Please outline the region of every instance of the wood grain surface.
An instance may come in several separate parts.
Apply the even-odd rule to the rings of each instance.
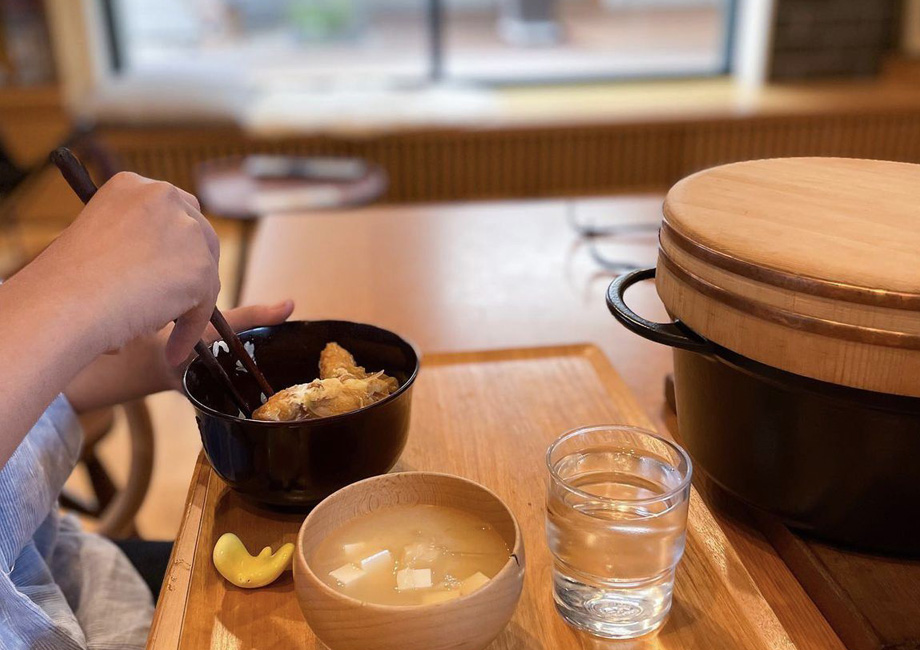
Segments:
[[[791,280],[810,281],[813,289],[804,293],[818,294],[823,290],[842,290],[842,285],[885,292],[905,293],[920,299],[920,268],[915,264],[916,252],[920,247],[920,223],[917,218],[916,188],[920,180],[920,164],[835,158],[781,158],[730,164],[703,171],[681,180],[668,192],[663,213],[669,224],[683,236],[756,272],[766,269],[792,276]]]
[[[555,613],[550,594],[550,557],[543,534],[545,475],[543,458],[546,447],[559,433],[579,425],[602,423],[650,424],[623,383],[597,349],[588,345],[544,349],[434,355],[426,358],[416,386],[413,420],[409,443],[398,469],[418,469],[460,474],[493,489],[515,513],[524,533],[528,559],[524,594],[512,622],[491,647],[495,650],[550,648],[600,648],[608,646],[570,630]],[[273,513],[247,504],[202,465],[200,482],[193,484],[189,508],[203,497],[200,524],[194,525],[190,516],[180,537],[168,584],[151,637],[150,648],[321,648],[304,622],[297,605],[290,576],[263,590],[247,591],[230,586],[216,573],[209,559],[213,543],[222,532],[235,531],[250,548],[293,541],[303,515]],[[686,555],[679,569],[672,615],[659,634],[632,647],[664,648],[789,649],[799,647],[790,639],[706,505],[694,491],[691,501]],[[191,564],[191,577],[182,616],[170,615],[182,600],[181,579],[172,580],[177,571],[184,575],[184,562]],[[194,553],[185,556],[192,535],[197,535]]]
[[[920,271],[914,262],[920,236],[915,198],[920,165],[890,162],[829,158],[792,158],[735,163],[700,172],[679,182],[668,193],[664,206],[666,225],[662,228],[656,283],[660,297],[670,312],[701,335],[741,355],[796,374],[856,388],[918,397],[920,388],[914,379],[920,372]]]
[[[662,300],[676,317],[699,334],[723,347],[755,361],[796,374],[822,381],[865,390],[920,398],[920,384],[915,380],[920,374],[920,336],[895,334],[895,338],[910,344],[910,348],[896,346],[890,341],[874,341],[871,337],[887,337],[893,332],[871,328],[857,328],[856,337],[865,334],[868,338],[863,341],[843,338],[833,331],[842,321],[821,320],[815,321],[823,328],[819,331],[812,330],[798,318],[796,312],[782,312],[775,318],[761,316],[755,309],[763,303],[735,304],[735,294],[725,294],[721,288],[716,289],[722,296],[706,293],[706,289],[690,283],[672,270],[662,255],[656,271],[656,285]],[[805,304],[808,300],[799,301],[790,296],[795,305]],[[919,312],[912,312],[912,317],[917,320]],[[888,328],[894,324],[894,319],[887,321]]]
[[[800,537],[768,515],[761,515],[758,522],[784,560],[793,570],[851,650],[909,650],[920,648],[920,596],[920,560],[888,558],[847,551]]]

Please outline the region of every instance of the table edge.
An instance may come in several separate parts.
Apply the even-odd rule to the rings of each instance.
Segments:
[[[156,606],[146,646],[147,650],[160,650],[179,647],[191,585],[191,580],[203,516],[203,505],[206,501],[210,481],[211,469],[202,449],[199,454],[191,480],[184,510],[184,515],[171,554],[161,590],[161,597]],[[189,543],[184,544],[191,529],[195,530],[194,542],[188,549]]]

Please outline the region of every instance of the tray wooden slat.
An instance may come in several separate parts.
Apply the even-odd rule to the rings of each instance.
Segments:
[[[415,390],[410,440],[398,469],[443,471],[462,475],[484,484],[500,495],[516,514],[524,531],[528,562],[524,594],[513,621],[489,650],[592,648],[607,647],[568,628],[554,611],[550,590],[551,559],[544,541],[544,451],[551,440],[567,429],[586,424],[623,423],[649,426],[649,421],[602,354],[590,345],[426,356]],[[302,619],[289,575],[266,589],[248,591],[229,586],[215,571],[209,558],[215,539],[225,531],[237,532],[251,550],[294,540],[303,516],[271,514],[247,503],[230,490],[200,461],[201,476],[192,485],[189,514],[178,542],[165,598],[161,601],[149,648],[322,648]],[[791,649],[795,648],[705,504],[694,491],[691,501],[686,555],[678,571],[674,611],[660,635],[642,643],[642,647],[675,648]],[[191,579],[184,594],[181,579],[189,564]],[[188,537],[198,533],[194,552],[190,552]],[[203,499],[197,524],[195,505]]]
[[[758,523],[782,557],[792,570],[850,650],[917,650],[920,646],[920,561],[870,555],[826,545],[799,535],[771,516],[763,514],[758,517]]]

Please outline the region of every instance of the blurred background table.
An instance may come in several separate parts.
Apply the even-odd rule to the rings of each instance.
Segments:
[[[617,366],[647,412],[661,412],[663,380],[671,365],[669,350],[639,338],[618,325],[606,309],[603,296],[609,281],[620,268],[655,265],[662,196],[639,195],[618,198],[385,206],[353,211],[316,211],[265,216],[259,223],[249,249],[248,271],[242,283],[241,302],[271,302],[290,297],[296,301],[294,318],[309,319],[335,318],[376,324],[404,335],[424,352],[475,350],[591,342],[601,347]],[[630,302],[649,318],[667,318],[650,282],[630,292]],[[585,238],[576,225],[621,226],[624,233],[615,237]]]
[[[266,213],[294,213],[304,216],[310,215],[312,210],[354,208],[371,203],[384,195],[388,182],[387,175],[379,165],[352,158],[323,158],[298,156],[258,155],[207,160],[196,168],[196,193],[204,211],[223,218],[237,221],[240,225],[240,249],[238,257],[237,283],[234,289],[235,302],[239,300],[240,283],[246,272],[246,265],[249,258],[248,247],[256,221]]]
[[[650,266],[655,264],[662,196],[653,195],[567,200],[544,200],[373,207],[358,211],[311,212],[308,220],[297,214],[266,216],[257,224],[240,302],[271,302],[290,297],[297,302],[294,319],[345,319],[377,324],[408,337],[425,353],[587,343],[599,345],[658,428],[668,426],[669,412],[665,407],[664,382],[672,366],[670,350],[637,337],[616,323],[605,307],[604,292],[614,274],[629,266]],[[716,517],[762,593],[798,648],[824,650],[844,647],[777,552],[740,511],[736,518],[718,511]],[[650,282],[631,290],[628,302],[649,319],[667,318]],[[588,238],[582,232],[613,228],[616,236]]]

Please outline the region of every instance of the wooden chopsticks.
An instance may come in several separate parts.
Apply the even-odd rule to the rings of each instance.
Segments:
[[[60,147],[51,153],[50,159],[57,166],[65,180],[84,204],[88,203],[98,189],[85,167],[67,147]],[[252,376],[266,397],[271,397],[275,392],[246,350],[242,343],[219,309],[215,307],[210,320],[220,337],[228,344],[231,353]],[[236,405],[247,417],[251,417],[253,410],[233,383],[230,377],[215,357],[206,343],[199,341],[194,349],[210,372],[224,385]]]

